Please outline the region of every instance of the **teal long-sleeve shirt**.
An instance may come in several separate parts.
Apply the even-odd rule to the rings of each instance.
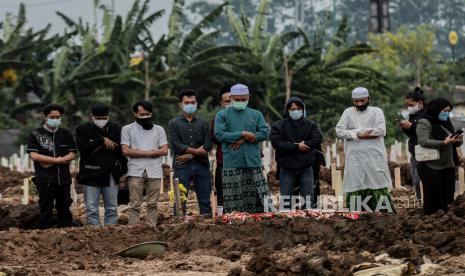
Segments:
[[[268,137],[269,133],[269,128],[261,112],[247,107],[244,111],[239,111],[232,107],[230,107],[221,111],[216,115],[214,131],[216,138],[222,144],[223,154],[223,165],[225,169],[230,168],[261,168],[261,152],[259,142],[265,141]],[[255,134],[256,138],[256,142],[252,143],[246,142],[237,151],[231,151],[229,146],[241,138],[243,131],[247,131]]]

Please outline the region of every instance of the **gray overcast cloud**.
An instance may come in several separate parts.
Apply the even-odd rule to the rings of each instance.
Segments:
[[[93,23],[94,11],[93,4],[93,0],[25,0],[21,1],[15,0],[0,0],[0,21],[4,20],[6,13],[10,12],[16,15],[19,9],[19,3],[25,3],[28,23],[27,26],[31,26],[35,29],[39,29],[45,27],[48,23],[52,23],[52,33],[62,33],[66,26],[62,19],[56,15],[55,11],[60,11],[74,20],[76,20],[80,17],[86,22]],[[150,13],[162,9],[166,10],[164,16],[153,24],[151,30],[155,38],[159,37],[168,30],[167,23],[172,1],[170,0],[150,0]],[[114,0],[116,13],[124,16],[129,10],[133,4],[133,0]],[[112,0],[101,0],[101,2],[111,6]],[[98,22],[101,23],[101,13],[99,14]]]

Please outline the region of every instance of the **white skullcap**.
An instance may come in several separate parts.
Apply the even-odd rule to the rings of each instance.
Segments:
[[[240,96],[249,95],[249,90],[247,86],[242,84],[235,84],[237,85],[233,85],[230,90],[231,96]]]
[[[369,97],[369,92],[366,88],[362,87],[356,87],[352,92],[352,99],[358,99],[365,98]]]

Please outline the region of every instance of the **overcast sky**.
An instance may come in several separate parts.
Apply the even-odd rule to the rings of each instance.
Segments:
[[[28,25],[37,29],[45,27],[48,23],[52,23],[52,33],[62,32],[66,26],[61,18],[58,17],[55,12],[60,11],[76,21],[80,16],[84,22],[93,23],[93,0],[8,0],[0,0],[0,22],[4,20],[6,13],[10,12],[16,15],[18,12],[20,2],[24,3],[26,7]],[[152,26],[152,31],[155,38],[159,37],[162,34],[167,32],[168,17],[171,7],[172,0],[150,0],[150,13],[161,9],[165,9],[165,15]],[[133,4],[133,0],[113,0],[115,4],[115,13],[125,15]],[[100,1],[111,6],[112,0],[102,0]],[[99,18],[98,22],[101,22],[101,18]]]

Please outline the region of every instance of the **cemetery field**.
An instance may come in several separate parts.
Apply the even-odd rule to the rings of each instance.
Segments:
[[[267,275],[271,274],[288,275],[372,275],[377,271],[390,271],[396,275],[420,273],[433,275],[464,272],[465,268],[465,196],[459,196],[447,214],[439,213],[432,216],[423,216],[418,204],[405,205],[415,197],[412,186],[404,185],[392,191],[398,214],[363,214],[349,218],[341,215],[310,217],[276,216],[270,219],[242,219],[238,217],[227,221],[219,219],[202,219],[194,215],[198,212],[195,197],[191,194],[188,206],[192,213],[189,219],[175,219],[172,214],[172,207],[167,198],[167,184],[159,206],[160,213],[159,225],[156,229],[143,225],[127,225],[126,206],[120,206],[119,211],[121,225],[99,228],[87,226],[61,229],[40,230],[34,229],[38,213],[36,196],[31,192],[27,206],[22,203],[24,193],[22,189],[24,174],[2,169],[0,173],[0,191],[3,195],[0,204],[0,271],[10,275],[148,275],[155,273],[159,275]],[[116,256],[116,252],[135,244],[154,240],[166,242],[167,250],[163,256],[150,255],[142,259]],[[84,208],[81,195],[77,186],[77,202],[73,209],[73,215],[80,223],[85,223]],[[327,169],[323,175],[322,194],[335,194],[331,184],[331,172]],[[271,172],[268,178],[272,192],[279,190]]]

